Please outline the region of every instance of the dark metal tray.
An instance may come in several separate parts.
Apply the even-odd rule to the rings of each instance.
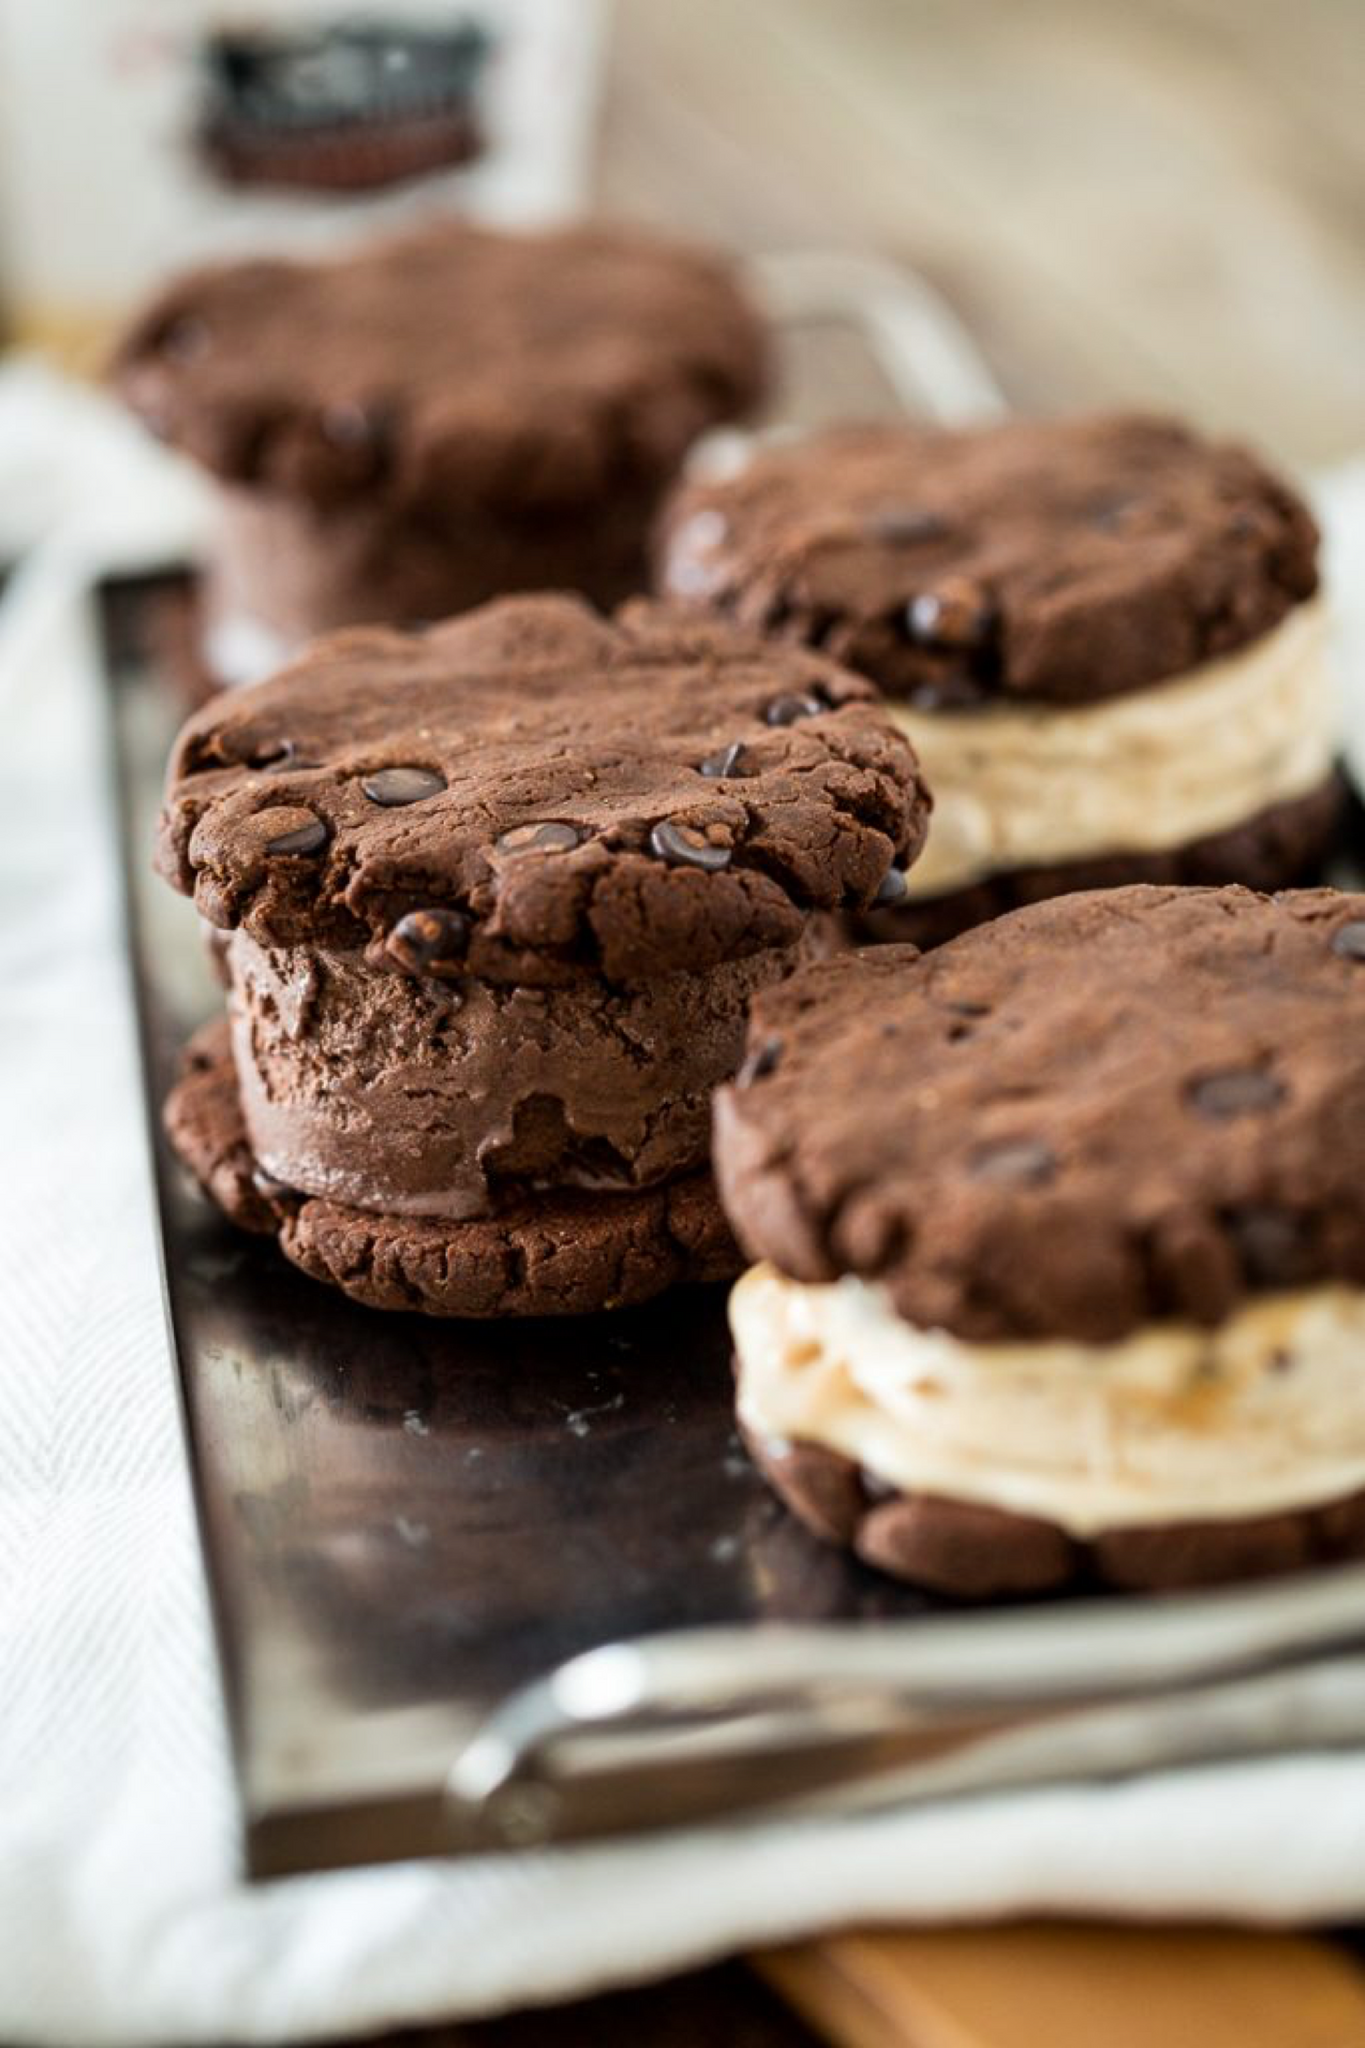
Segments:
[[[1365,1580],[1296,1588],[1287,1603],[1259,1593],[1169,1604],[1154,1634],[1151,1603],[1063,1603],[970,1621],[846,1634],[829,1624],[924,1617],[934,1604],[813,1541],[769,1496],[735,1439],[723,1291],[687,1290],[635,1311],[582,1319],[475,1324],[369,1312],[293,1270],[271,1243],[235,1232],[187,1181],[165,1146],[157,1113],[186,1035],[220,1003],[192,908],[151,875],[149,852],[164,760],[186,706],[164,624],[186,601],[186,578],[172,574],[104,587],[101,600],[132,966],[153,1135],[168,1309],[235,1752],[248,1872],[256,1876],[695,1820],[829,1784],[849,1789],[916,1765],[924,1791],[991,1783],[991,1757],[955,1777],[942,1768],[955,1743],[1007,1731],[1006,1775],[1057,1775],[1081,1751],[1018,1752],[1018,1729],[1108,1696],[1124,1701],[1342,1645],[1365,1613]],[[625,1756],[626,1775],[550,1807],[533,1771],[495,1811],[490,1801],[548,1735],[573,1735],[637,1704],[664,1748]],[[1089,1733],[1086,1769],[1106,1771],[1261,1744],[1243,1700],[1228,1716],[1183,1694],[1173,1717],[1120,1720],[1108,1743]],[[579,1668],[577,1686],[523,1693],[586,1652],[644,1641],[644,1666],[627,1669],[611,1651]],[[1352,1739],[1365,1721],[1360,1689],[1335,1696],[1317,1739]],[[696,1729],[729,1717],[739,1750],[697,1769]],[[460,1825],[449,1777],[460,1758],[478,1825]],[[1270,1738],[1283,1743],[1295,1732],[1267,1694]],[[753,1628],[757,1623],[818,1623],[816,1632]]]
[[[1135,1644],[1119,1690],[1251,1664],[1342,1636],[1340,1614],[1365,1611],[1329,1590],[1284,1610],[1224,1597],[1139,1649],[1133,1625],[1074,1603],[1007,1620],[967,1623],[862,1631],[838,1652],[854,1697],[825,1695],[833,1623],[924,1617],[933,1604],[811,1540],[768,1495],[735,1438],[723,1293],[691,1290],[628,1313],[559,1322],[459,1323],[368,1312],[294,1271],[271,1244],[235,1232],[185,1180],[161,1137],[159,1111],[185,1037],[220,1003],[192,909],[150,873],[152,831],[169,744],[189,705],[192,582],[179,567],[102,586],[99,597],[132,967],[155,1161],[169,1316],[234,1745],[248,1873],[258,1876],[697,1818],[761,1800],[764,1763],[829,1750],[828,1782],[847,1785],[894,1762],[885,1738],[922,1723],[913,1761],[943,1757],[945,1700],[956,1729],[997,1728],[1031,1686],[1094,1703],[1102,1644],[1115,1674]],[[888,411],[937,378],[940,414],[983,409],[991,396],[969,365],[954,381],[951,332],[924,378],[904,332],[936,316],[878,266],[842,260],[809,277],[798,260],[767,283],[789,320],[811,296],[842,303],[865,342],[856,364],[843,336],[797,360],[796,418],[829,408]],[[660,1697],[679,1703],[683,1730],[614,1796],[504,1806],[498,1826],[459,1826],[449,1776],[463,1755],[470,1808],[547,1735],[621,1713],[632,1684],[656,1725]],[[697,1726],[728,1716],[754,1738],[700,1787],[689,1782]],[[1194,1753],[1226,1739],[1205,1715],[1204,1734],[1121,1740],[1106,1769]],[[579,1684],[520,1694],[586,1651],[634,1641],[650,1644],[648,1671],[597,1660]],[[815,1634],[753,1629],[756,1623],[820,1623]],[[676,1640],[672,1632],[729,1628],[749,1633]]]

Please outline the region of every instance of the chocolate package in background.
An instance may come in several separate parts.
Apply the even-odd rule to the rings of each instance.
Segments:
[[[452,211],[494,221],[548,221],[579,210],[583,197],[605,15],[603,0],[278,0],[253,10],[209,0],[0,0],[0,59],[8,87],[0,141],[0,295],[7,335],[84,365],[96,360],[131,303],[168,270],[233,251],[326,249],[373,229]]]

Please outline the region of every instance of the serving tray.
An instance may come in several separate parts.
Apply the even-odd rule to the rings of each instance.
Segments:
[[[99,590],[131,962],[154,1155],[168,1310],[240,1789],[245,1866],[252,1876],[692,1822],[795,1799],[929,1793],[1076,1768],[1111,1770],[1270,1740],[1219,1706],[1228,1682],[1274,1688],[1285,1660],[1348,1649],[1365,1603],[1359,1578],[1323,1574],[1312,1598],[1106,1603],[1102,1616],[1073,1602],[965,1620],[932,1620],[933,1603],[812,1540],[768,1494],[735,1439],[723,1292],[693,1289],[626,1313],[554,1322],[460,1323],[368,1312],[294,1271],[271,1242],[240,1235],[191,1187],[167,1150],[158,1117],[181,1043],[220,1002],[191,908],[150,874],[150,847],[165,758],[188,704],[182,653],[193,584],[183,566]],[[862,350],[806,359],[804,412],[898,409],[909,397],[951,415],[989,409],[991,388],[934,306],[875,266],[828,262],[816,278],[794,258],[765,282],[790,327],[815,298],[861,332]],[[1311,1722],[1314,1740],[1345,1740],[1365,1722],[1362,1686]],[[1083,1757],[1067,1730],[1100,1696],[1101,1718]]]

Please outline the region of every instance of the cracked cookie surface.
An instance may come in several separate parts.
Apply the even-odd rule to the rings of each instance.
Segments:
[[[902,946],[860,952],[807,969],[755,1001],[746,1068],[718,1097],[715,1160],[726,1207],[745,1249],[798,1281],[826,1282],[848,1273],[879,1283],[906,1322],[982,1342],[1060,1336],[1105,1343],[1164,1317],[1215,1325],[1250,1295],[1330,1281],[1365,1283],[1365,898],[1322,889],[1259,897],[1248,890],[1132,887],[1035,904],[921,956]]]
[[[1171,1591],[1275,1575],[1365,1556],[1365,1493],[1322,1505],[1255,1517],[1115,1528],[1081,1541],[1047,1520],[942,1495],[910,1494],[890,1489],[837,1453],[813,1443],[772,1443],[747,1435],[749,1454],[786,1505],[821,1540],[853,1550],[865,1562],[891,1575],[958,1599],[990,1599],[1099,1589]]]
[[[678,968],[694,971],[797,941],[811,912],[861,908],[922,846],[930,803],[910,748],[883,711],[870,684],[819,658],[641,601],[608,621],[566,596],[510,599],[420,633],[358,628],[321,642],[273,681],[214,700],[187,724],[172,755],[158,848],[159,869],[219,929],[242,927],[261,945],[369,946],[372,964],[419,974],[533,984],[564,983],[589,970],[625,984]]]
[[[659,547],[657,587],[674,598],[797,644],[819,647],[921,709],[955,709],[1002,699],[1086,703],[1152,685],[1257,640],[1317,590],[1316,528],[1301,499],[1241,446],[1204,441],[1171,419],[1119,414],[1046,421],[1019,420],[960,432],[908,425],[840,428],[762,450],[733,478],[685,485],[675,493]]]

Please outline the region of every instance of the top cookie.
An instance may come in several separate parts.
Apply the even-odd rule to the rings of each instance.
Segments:
[[[413,972],[471,972],[494,980],[550,983],[589,970],[627,982],[673,967],[698,969],[798,939],[809,912],[867,904],[892,866],[912,861],[924,838],[929,803],[911,750],[879,705],[871,685],[824,660],[639,601],[608,622],[571,597],[506,599],[419,634],[361,628],[327,638],[271,682],[215,698],[184,727],[171,760],[157,865],[218,928],[241,926],[263,943],[373,944],[376,957]]]
[[[643,233],[584,227],[539,234],[503,234],[448,221],[338,260],[240,262],[200,270],[170,285],[137,322],[118,350],[112,374],[127,399],[157,432],[226,480],[256,484],[322,504],[381,491],[399,500],[549,507],[591,502],[616,485],[665,479],[703,429],[747,410],[762,393],[768,345],[759,319],[720,260]]]
[[[1106,1343],[1162,1317],[1218,1323],[1245,1294],[1334,1279],[1365,1284],[1365,897],[1318,889],[1267,898],[1245,890],[1133,887],[1057,899],[1016,912],[922,957],[902,946],[845,955],[760,995],[753,1008],[748,1065],[717,1100],[716,1165],[723,1201],[744,1247],[800,1281],[823,1282],[847,1273],[881,1282],[906,1320],[976,1341],[1062,1337]]]
[[[1204,442],[1175,423],[1156,418],[1116,416],[1005,424],[956,433],[911,425],[849,428],[766,449],[729,481],[684,487],[674,499],[661,542],[659,582],[666,594],[826,651],[923,709],[954,708],[1004,695],[1070,702],[1099,699],[1155,683],[1258,638],[1316,589],[1316,529],[1301,501],[1240,447]]]

